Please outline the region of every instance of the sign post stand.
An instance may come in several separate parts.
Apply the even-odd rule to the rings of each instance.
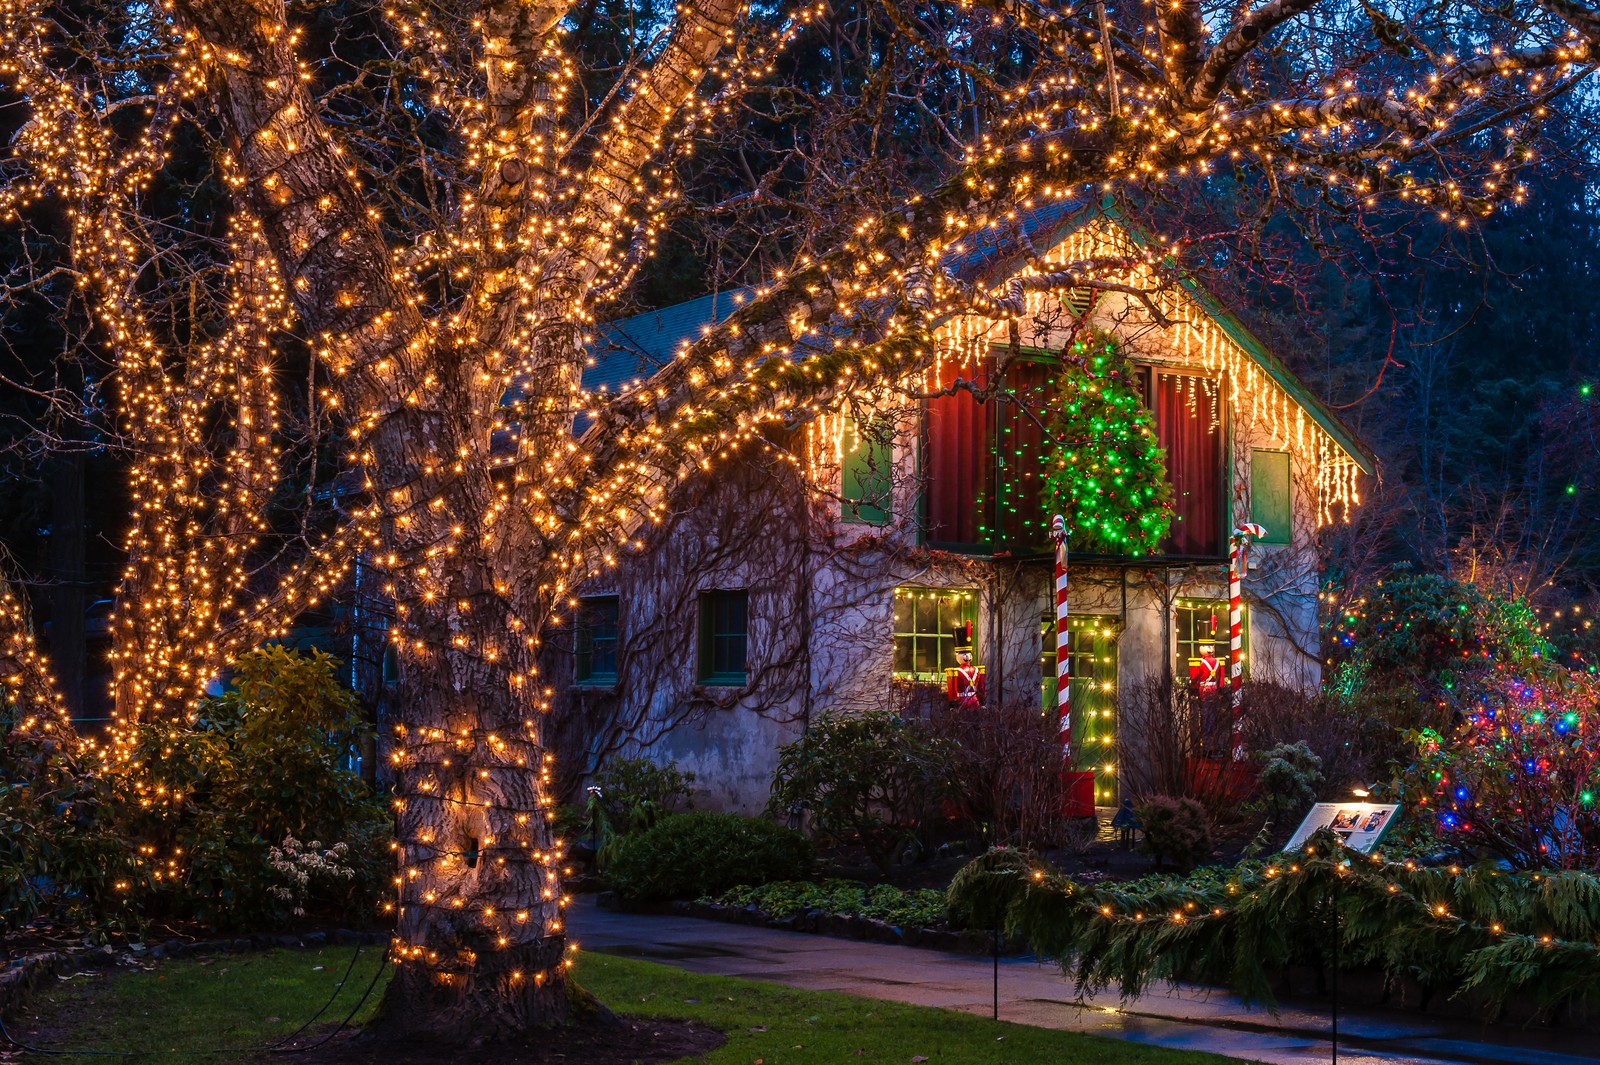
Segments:
[[[1314,805],[1290,838],[1284,850],[1300,850],[1314,833],[1323,829],[1329,829],[1349,848],[1363,854],[1371,854],[1398,816],[1399,804],[1347,803],[1321,803]],[[1331,893],[1332,927],[1331,1022],[1330,1036],[1332,1065],[1338,1064],[1339,977],[1341,938],[1338,905],[1338,874],[1337,870]]]

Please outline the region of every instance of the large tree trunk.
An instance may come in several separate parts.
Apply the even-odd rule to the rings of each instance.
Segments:
[[[448,576],[449,590],[429,616],[411,618],[406,632],[427,644],[402,655],[400,715],[388,753],[395,767],[399,873],[398,926],[393,955],[397,970],[384,1002],[384,1024],[392,1031],[413,1031],[433,1038],[482,1040],[564,1023],[569,1015],[560,878],[561,851],[548,822],[547,762],[538,737],[541,709],[533,683],[517,683],[531,654],[504,597],[494,591],[484,559],[466,559]]]

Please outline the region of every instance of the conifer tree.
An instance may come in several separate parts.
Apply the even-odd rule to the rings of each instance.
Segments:
[[[1172,495],[1164,454],[1158,442],[1154,420],[1143,401],[1128,356],[1112,336],[1097,333],[1074,341],[1064,357],[1057,381],[1057,395],[1046,429],[1055,446],[1046,463],[1045,500],[1047,511],[1064,515],[1074,551],[1137,557],[1155,551],[1170,529],[1173,514]]]

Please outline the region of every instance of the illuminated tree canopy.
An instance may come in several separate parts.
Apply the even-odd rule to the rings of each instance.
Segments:
[[[700,137],[736,133],[738,101],[786,49],[819,48],[823,5],[751,10],[735,0],[686,0],[637,37],[620,66],[591,62],[579,45],[581,11],[546,0],[410,0],[380,8],[278,0],[177,0],[164,6],[0,1],[0,72],[12,105],[0,211],[23,229],[59,220],[74,297],[87,303],[112,360],[120,423],[137,455],[130,568],[117,613],[119,708],[128,721],[186,713],[201,683],[328,588],[357,548],[384,568],[404,686],[391,756],[397,775],[398,928],[388,1022],[440,1034],[515,1032],[568,1017],[559,843],[551,834],[537,644],[579,586],[664,517],[667,492],[768,430],[802,421],[871,386],[897,382],[932,358],[935,322],[961,312],[1017,316],[1025,291],[1129,287],[1130,260],[1052,264],[985,293],[961,272],[969,244],[1010,232],[1016,208],[1060,198],[1165,196],[1228,173],[1249,176],[1283,212],[1416,210],[1457,226],[1525,196],[1520,173],[1537,162],[1542,126],[1591,65],[1600,41],[1600,13],[1579,0],[1520,0],[1497,7],[1272,0],[1254,8],[1195,0],[1105,8],[1020,0],[884,5],[922,92],[959,83],[981,120],[944,176],[850,220],[831,251],[798,254],[730,316],[644,381],[602,394],[582,388],[586,342],[649,260],[663,227],[691,198],[676,176]],[[302,355],[312,381],[299,402],[332,414],[355,504],[330,528],[306,528],[281,566],[261,559],[260,499],[283,480],[282,367]],[[1167,284],[1209,241],[1195,235],[1155,239],[1139,261]],[[973,62],[968,44],[1000,41],[1005,62]],[[189,329],[197,303],[215,317],[204,336]],[[188,187],[174,174],[179,160],[199,171]]]

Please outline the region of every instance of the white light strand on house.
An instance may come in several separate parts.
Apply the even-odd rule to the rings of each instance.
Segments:
[[[1192,414],[1199,415],[1201,394],[1207,397],[1211,431],[1222,428],[1222,400],[1227,403],[1228,422],[1246,438],[1288,448],[1311,460],[1314,513],[1318,527],[1346,520],[1359,500],[1359,463],[1220,325],[1199,301],[1185,291],[1165,284],[1143,261],[1144,255],[1121,228],[1098,220],[1064,237],[1037,261],[1052,267],[1098,262],[1133,261],[1134,265],[1123,273],[1102,275],[1104,281],[1150,292],[1153,304],[1172,324],[1147,323],[1166,347],[1151,350],[1150,341],[1141,343],[1144,354],[1159,359],[1159,365],[1203,370],[1205,375],[1175,374],[1177,392]],[[944,320],[934,332],[935,355],[927,366],[902,384],[926,393],[947,387],[952,374],[976,374],[995,345],[1009,342],[1012,321],[968,313]],[[806,451],[816,483],[825,486],[860,442],[853,417],[830,410],[809,426]],[[1021,337],[1025,345],[1049,348],[1062,342],[1048,324],[1067,318],[1058,293],[1028,290],[1020,323],[1034,322],[1034,335]],[[1140,305],[1130,297],[1127,309],[1137,315]],[[1021,273],[1038,274],[1031,264]]]

